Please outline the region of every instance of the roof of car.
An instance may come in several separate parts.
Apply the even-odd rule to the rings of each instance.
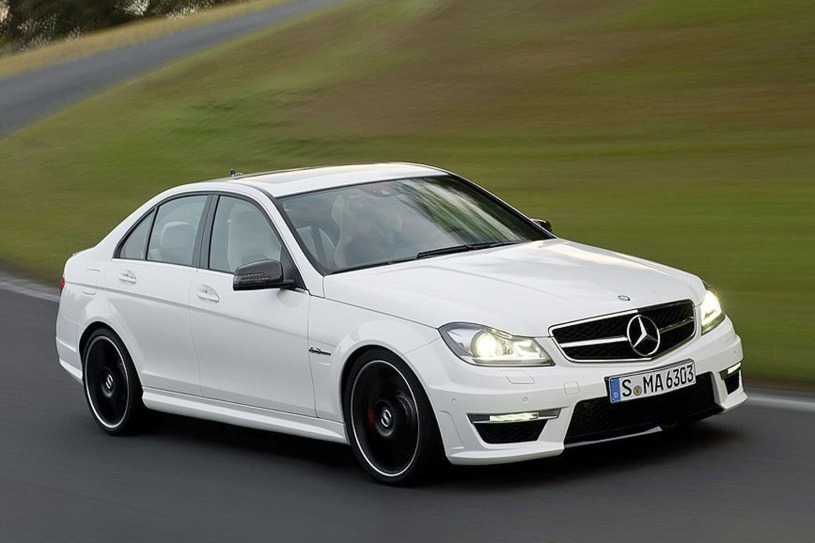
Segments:
[[[238,183],[264,189],[276,197],[330,188],[384,180],[437,175],[448,173],[435,167],[405,163],[378,163],[351,165],[307,168],[252,174],[237,174],[227,180],[231,183]]]

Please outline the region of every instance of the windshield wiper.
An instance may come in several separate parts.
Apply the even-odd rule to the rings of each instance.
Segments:
[[[415,256],[403,257],[377,262],[363,264],[356,266],[340,269],[330,271],[329,274],[348,272],[405,262],[438,255],[451,254],[501,246],[521,243],[525,240],[515,240],[511,241],[507,241],[485,242],[473,244],[466,244],[436,249],[420,252]]]
[[[497,247],[509,245],[517,244],[522,242],[522,240],[509,240],[505,241],[486,242],[470,245],[474,249],[480,249]]]
[[[471,244],[465,244],[424,251],[420,252],[416,255],[416,259],[420,259],[432,256],[451,254],[501,246],[519,243],[518,239],[510,241],[504,241],[486,242]]]
[[[432,256],[450,254],[461,252],[464,252],[472,250],[472,246],[467,244],[452,246],[419,252],[416,256],[417,259],[420,259]]]

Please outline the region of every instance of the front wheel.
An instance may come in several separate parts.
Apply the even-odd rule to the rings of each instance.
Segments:
[[[418,380],[404,362],[390,352],[378,349],[367,352],[354,362],[344,392],[344,408],[348,437],[356,458],[366,471],[379,482],[387,484],[406,484],[415,482],[430,472],[440,459],[441,441],[435,418],[429,401]]]
[[[141,385],[129,355],[121,341],[111,330],[101,329],[94,332],[89,339],[83,355],[83,383],[86,399],[95,422],[106,432],[112,435],[121,435],[132,433],[137,427],[145,409],[141,399]]]

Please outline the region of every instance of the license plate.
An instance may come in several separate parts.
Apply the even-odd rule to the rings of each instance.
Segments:
[[[629,374],[609,378],[609,396],[611,403],[617,403],[647,397],[655,396],[696,384],[696,378],[695,365],[693,360],[687,360],[668,367]]]

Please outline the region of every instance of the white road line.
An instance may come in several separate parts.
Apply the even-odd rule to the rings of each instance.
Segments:
[[[764,407],[798,411],[804,412],[815,413],[815,401],[789,397],[772,395],[764,393],[750,393],[748,389],[748,400],[746,406],[754,405]]]
[[[47,287],[34,282],[13,277],[0,271],[0,290],[5,290],[18,294],[57,303],[60,295],[56,289]],[[815,413],[815,401],[798,398],[792,398],[785,396],[754,392],[748,391],[748,405],[804,412]]]
[[[34,282],[14,277],[4,273],[0,272],[0,290],[6,290],[18,294],[35,298],[52,302],[59,302],[59,296],[57,289],[44,286]]]

